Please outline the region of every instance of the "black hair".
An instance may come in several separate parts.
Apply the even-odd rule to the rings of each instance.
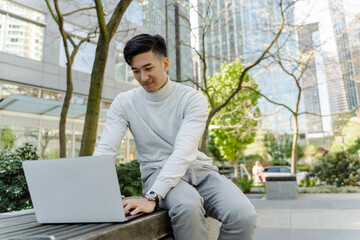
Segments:
[[[125,60],[129,66],[131,65],[131,61],[133,57],[139,54],[151,51],[155,54],[162,56],[167,57],[167,51],[166,44],[163,38],[159,35],[140,34],[134,37],[126,43],[124,50],[124,56]]]

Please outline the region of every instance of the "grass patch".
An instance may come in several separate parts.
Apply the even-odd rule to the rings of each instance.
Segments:
[[[322,186],[310,187],[305,187],[299,190],[298,192],[301,193],[360,193],[360,189],[359,187],[351,186],[338,187],[330,185],[326,186]]]

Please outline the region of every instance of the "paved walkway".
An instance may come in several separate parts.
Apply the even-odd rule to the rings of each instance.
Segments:
[[[276,200],[256,199],[250,199],[254,205],[258,214],[257,225],[255,232],[254,240],[298,240],[302,239],[313,240],[355,240],[360,239],[360,194],[348,193],[350,194],[299,194],[298,200]]]

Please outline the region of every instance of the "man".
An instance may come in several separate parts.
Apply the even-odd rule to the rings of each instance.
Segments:
[[[131,39],[124,48],[124,58],[131,68],[141,87],[117,95],[110,108],[103,132],[94,155],[116,155],[127,128],[131,130],[135,140],[143,187],[145,197],[141,199],[124,200],[124,210],[132,215],[141,212],[149,213],[154,211],[156,206],[169,210],[169,215],[176,240],[198,240],[207,239],[207,233],[205,227],[205,215],[213,217],[223,222],[218,239],[251,240],[255,224],[256,214],[253,206],[243,193],[230,180],[219,174],[216,167],[212,166],[212,159],[198,150],[198,144],[204,129],[208,113],[208,104],[206,98],[200,93],[194,89],[171,81],[167,75],[169,66],[164,39],[158,35],[141,34]]]

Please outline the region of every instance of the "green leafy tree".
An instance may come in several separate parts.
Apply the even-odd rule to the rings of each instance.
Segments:
[[[284,161],[289,158],[291,157],[292,144],[292,140],[290,135],[287,134],[279,136],[277,139],[274,134],[270,133],[266,133],[268,134],[265,134],[264,143],[266,147],[267,151],[267,153],[271,156],[272,160],[277,161]]]
[[[334,116],[332,120],[332,125],[334,130],[333,130],[336,135],[341,135],[342,133],[343,128],[344,128],[352,117],[353,117],[354,111],[348,111],[346,112],[341,112]]]
[[[327,154],[327,150],[314,144],[310,144],[304,148],[304,161],[309,163],[314,161],[320,157]],[[299,165],[299,171],[301,167]]]
[[[353,154],[357,153],[357,152],[360,148],[360,124],[356,122],[350,121],[349,120],[343,128],[342,127],[341,135],[343,138],[343,142],[336,141],[338,140],[333,141],[330,151],[330,152],[335,153],[341,152],[345,150],[346,150]]]
[[[287,161],[286,160],[291,158],[292,154],[293,140],[293,136],[286,134],[275,137],[275,135],[271,133],[266,133],[264,139],[264,143],[267,150],[267,154],[269,154],[274,162],[275,165],[288,165]],[[298,145],[297,146],[297,159],[304,156],[304,151],[302,147]]]
[[[238,170],[238,161],[247,145],[253,142],[256,134],[254,129],[257,125],[257,118],[261,111],[256,106],[259,95],[248,89],[244,89],[234,96],[227,105],[222,108],[217,114],[213,116],[211,123],[215,127],[211,129],[210,134],[213,138],[214,143],[218,146],[219,152],[224,159],[233,161],[235,169],[235,176],[237,176]],[[222,64],[220,73],[216,73],[213,77],[209,77],[209,84],[215,87],[209,91],[215,105],[219,104],[225,100],[233,91],[234,86],[233,84],[242,74],[245,68],[243,64],[238,60],[228,64]],[[246,73],[243,84],[252,88],[257,89],[258,86],[253,78],[252,78]]]
[[[265,145],[264,138],[265,140],[265,135],[267,132],[258,127],[256,130],[256,136],[254,142],[248,145],[245,150],[244,153],[247,157],[254,156],[256,155],[257,160],[262,159],[267,159],[267,149]]]
[[[0,130],[0,150],[4,150],[9,151],[13,146],[16,139],[16,135],[14,133],[12,129],[8,128],[4,128]]]
[[[219,148],[218,147],[215,143],[214,140],[214,136],[210,135],[210,138],[207,144],[207,149],[208,151],[212,156],[214,160],[222,165],[223,165],[226,160],[227,159],[224,159],[220,152]]]

